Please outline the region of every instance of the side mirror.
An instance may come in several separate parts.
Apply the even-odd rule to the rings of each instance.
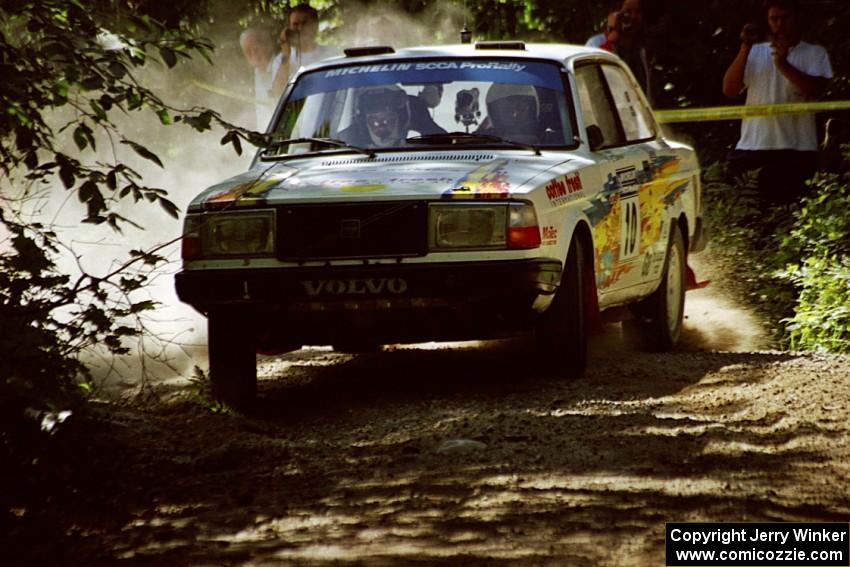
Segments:
[[[586,130],[589,147],[591,151],[595,151],[599,149],[603,145],[604,141],[604,136],[601,129],[598,125],[591,125],[586,128]]]

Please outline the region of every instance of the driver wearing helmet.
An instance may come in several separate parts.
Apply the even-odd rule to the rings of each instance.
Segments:
[[[495,83],[488,90],[486,97],[486,103],[488,114],[488,120],[478,129],[477,133],[493,135],[518,142],[529,143],[538,143],[540,105],[536,90],[528,85]]]
[[[365,88],[356,96],[353,125],[339,133],[340,137],[346,142],[361,146],[383,148],[404,145],[410,126],[410,107],[407,94],[399,87],[392,85]]]
[[[403,146],[407,137],[411,136],[411,131],[423,134],[445,132],[433,120],[428,112],[424,102],[421,98],[408,95],[403,89],[395,85],[384,85],[364,88],[355,98],[353,122],[351,126],[341,131],[339,137],[348,143],[362,147],[383,148]]]

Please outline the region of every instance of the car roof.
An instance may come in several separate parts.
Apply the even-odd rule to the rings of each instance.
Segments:
[[[484,59],[503,58],[530,59],[538,60],[543,59],[564,63],[581,56],[594,56],[615,59],[617,57],[605,50],[581,45],[550,43],[528,43],[513,41],[480,42],[473,44],[458,44],[403,48],[387,53],[383,53],[332,57],[307,66],[304,70],[310,70],[343,64],[365,64],[384,63],[397,60],[467,57]],[[364,51],[371,48],[363,47]],[[380,49],[378,46],[370,49]]]

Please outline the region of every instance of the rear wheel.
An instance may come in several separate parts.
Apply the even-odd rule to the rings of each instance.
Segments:
[[[587,283],[590,272],[584,258],[584,244],[576,237],[570,245],[560,284],[552,304],[543,316],[543,320],[536,329],[536,341],[541,358],[547,368],[567,378],[576,378],[583,375],[587,367],[588,325],[586,294],[589,289]]]
[[[636,318],[623,322],[624,331],[644,349],[663,352],[671,350],[678,341],[682,331],[686,278],[686,261],[684,241],[679,227],[675,225],[670,236],[662,280],[657,290],[632,308]]]
[[[211,386],[213,395],[216,400],[240,411],[249,410],[255,402],[257,383],[256,354],[256,341],[249,318],[234,309],[223,309],[209,312],[208,317],[208,350]]]

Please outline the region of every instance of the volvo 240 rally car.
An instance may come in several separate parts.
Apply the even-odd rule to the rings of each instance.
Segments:
[[[175,276],[179,297],[207,316],[211,384],[217,398],[238,407],[249,405],[256,395],[256,354],[315,344],[357,349],[390,343],[493,338],[533,331],[541,360],[565,375],[581,374],[585,368],[588,330],[603,312],[631,310],[631,325],[653,349],[670,349],[677,341],[682,325],[688,254],[704,247],[700,171],[693,149],[665,138],[629,69],[612,53],[580,46],[502,42],[399,50],[377,47],[354,49],[301,71],[285,91],[268,130],[272,146],[258,153],[249,171],[205,190],[192,201],[185,219],[182,271]]]

